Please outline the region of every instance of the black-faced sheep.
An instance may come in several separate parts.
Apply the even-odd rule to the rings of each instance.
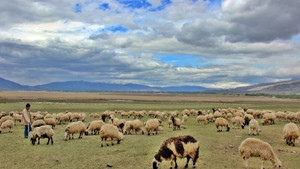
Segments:
[[[11,120],[7,120],[3,122],[0,127],[0,133],[2,133],[2,130],[8,128],[9,128],[9,132],[11,132],[11,130],[14,126],[14,122]]]
[[[65,142],[68,138],[71,139],[71,137],[73,140],[73,136],[75,133],[79,133],[79,135],[78,139],[81,139],[84,132],[85,132],[86,128],[84,123],[80,121],[76,122],[73,122],[67,125],[65,131]],[[72,137],[70,136],[72,135]]]
[[[50,126],[46,125],[45,126],[37,127],[33,130],[33,137],[31,139],[32,145],[35,145],[36,140],[38,137],[38,144],[37,142],[38,146],[40,143],[40,139],[43,138],[48,138],[47,146],[49,143],[51,139],[51,143],[53,146],[53,135],[55,134],[53,130]]]
[[[173,126],[173,131],[177,130],[175,129],[180,130],[180,128],[182,124],[182,123],[179,118],[171,117],[172,122]]]
[[[248,126],[250,121],[255,118],[252,116],[254,115],[248,114],[247,114],[244,116],[245,124],[246,125]]]
[[[112,118],[110,120],[111,124],[112,124],[118,127],[120,131],[122,131],[126,121],[124,119]]]
[[[259,135],[259,124],[257,120],[256,119],[252,119],[249,123],[249,136],[252,132],[252,135]]]
[[[85,132],[85,136],[86,134],[87,136],[90,131],[92,136],[94,133],[94,135],[99,134],[99,132],[101,128],[105,123],[101,120],[96,120],[98,121],[93,121],[89,123],[88,122],[87,128]]]
[[[245,163],[246,169],[248,169],[248,159],[251,157],[259,157],[261,160],[261,169],[265,168],[264,167],[264,163],[266,160],[270,160],[274,166],[274,168],[280,168],[282,165],[281,161],[278,159],[273,150],[270,144],[266,142],[264,142],[258,139],[252,138],[248,138],[244,140],[239,147],[239,153],[241,157],[245,160]]]
[[[152,160],[153,165],[153,169],[158,169],[158,165],[164,160],[171,160],[171,167],[172,169],[173,161],[175,162],[175,168],[177,168],[178,167],[177,162],[177,157],[180,158],[187,158],[187,162],[185,166],[186,169],[188,166],[189,161],[192,157],[193,163],[193,168],[197,167],[196,166],[196,163],[199,156],[199,143],[194,137],[187,135],[185,136],[172,137],[164,141],[160,148],[158,152],[154,157],[153,162]]]
[[[145,128],[148,133],[148,136],[150,136],[150,132],[152,131],[154,132],[155,130],[155,134],[157,134],[157,130],[158,131],[161,124],[161,121],[158,119],[148,119],[148,121],[146,123]],[[153,134],[154,136],[154,133]]]
[[[101,143],[101,147],[103,147],[103,139],[108,147],[109,145],[110,144],[106,143],[107,139],[111,139],[111,143],[112,147],[114,145],[113,140],[116,139],[118,144],[120,143],[120,142],[123,138],[123,134],[120,132],[119,131],[117,127],[111,124],[104,124],[101,128],[100,133]]]
[[[286,144],[295,146],[295,140],[298,139],[299,135],[299,129],[295,123],[289,123],[285,125],[283,130],[284,136],[285,141],[286,139]]]
[[[41,120],[37,120],[32,123],[32,127],[35,127],[33,128],[38,127],[45,125],[46,125],[45,121]]]
[[[228,121],[224,118],[217,118],[215,122],[215,125],[217,129],[217,132],[222,132],[222,128],[220,130],[219,127],[225,127],[226,127],[226,131],[229,132],[230,130],[230,126],[229,128]]]

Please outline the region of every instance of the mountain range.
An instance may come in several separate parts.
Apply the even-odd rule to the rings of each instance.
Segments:
[[[265,83],[253,85],[249,86],[223,90],[222,89],[208,88],[203,87],[199,86],[180,86],[158,87],[152,87],[144,85],[134,84],[117,84],[96,82],[78,81],[56,82],[41,85],[31,86],[22,85],[2,78],[0,78],[0,90],[5,91],[5,90],[16,91],[113,91],[136,92],[142,91],[147,92],[196,92],[211,91],[222,92],[245,93],[255,93],[278,94],[300,94],[300,79],[285,81],[274,83]]]

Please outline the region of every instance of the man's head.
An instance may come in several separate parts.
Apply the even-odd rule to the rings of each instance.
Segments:
[[[26,105],[26,109],[29,110],[31,105],[28,103]]]

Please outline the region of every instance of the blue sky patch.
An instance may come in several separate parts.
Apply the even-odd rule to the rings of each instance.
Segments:
[[[189,66],[194,67],[203,66],[207,64],[207,63],[204,59],[199,56],[190,55],[182,54],[162,54],[156,53],[153,55],[159,58],[158,60],[162,62],[169,63],[179,67],[184,67]]]
[[[172,3],[172,1],[170,0],[161,0],[161,5],[155,8],[152,8],[148,10],[153,12],[157,11],[160,11],[164,9],[165,9],[166,6]]]
[[[76,3],[74,9],[75,13],[81,13],[82,11],[82,5],[80,3]]]
[[[113,32],[127,32],[128,30],[128,29],[123,27],[122,25],[117,25],[119,26],[110,26],[105,28],[99,29],[97,33],[106,32],[108,31]]]
[[[153,6],[148,2],[146,1],[148,0],[117,0],[119,3],[125,5],[127,7],[135,9],[138,8],[138,9],[141,8],[147,8]]]
[[[98,6],[98,9],[105,11],[105,10],[110,9],[109,4],[107,3],[102,3],[102,4]]]

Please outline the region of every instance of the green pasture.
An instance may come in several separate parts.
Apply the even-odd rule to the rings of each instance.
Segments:
[[[271,144],[276,154],[283,164],[283,168],[294,169],[300,169],[300,141],[296,140],[296,147],[290,147],[285,144],[282,133],[283,127],[287,122],[281,122],[277,120],[275,125],[261,126],[262,133],[258,136],[248,136],[248,126],[243,130],[236,129],[229,132],[217,133],[214,124],[196,124],[196,116],[190,116],[188,120],[184,125],[186,128],[179,131],[174,131],[168,127],[167,119],[163,121],[163,131],[160,131],[158,135],[126,135],[119,145],[100,147],[100,136],[83,136],[83,139],[78,139],[76,134],[74,140],[64,141],[64,130],[67,124],[57,125],[55,129],[54,145],[46,145],[47,139],[42,139],[40,145],[32,146],[29,140],[24,138],[24,127],[17,123],[12,133],[5,132],[0,135],[0,169],[25,168],[73,168],[77,169],[86,168],[108,168],[106,164],[112,164],[111,168],[120,169],[150,169],[153,157],[160,147],[163,141],[170,137],[182,135],[191,135],[199,141],[200,145],[199,159],[197,163],[197,168],[210,169],[237,169],[244,168],[244,164],[242,159],[238,153],[238,147],[245,138],[252,137],[258,138]],[[31,106],[31,111],[47,111],[50,113],[68,112],[83,112],[87,113],[87,119],[85,124],[95,119],[90,119],[88,113],[97,113],[101,114],[106,110],[147,110],[172,111],[176,110],[181,111],[185,109],[200,109],[207,110],[213,108],[244,107],[262,110],[270,110],[281,111],[286,110],[295,112],[300,110],[300,105],[296,103],[265,103],[261,102],[255,103],[251,102],[235,103],[187,102],[148,102],[142,101],[130,102],[123,102],[95,100],[82,102],[78,101],[30,101]],[[0,103],[0,111],[21,111],[24,107],[27,101],[6,101]],[[249,166],[251,169],[260,168],[260,160],[256,158],[249,159]],[[183,168],[187,159],[177,159],[179,168]],[[170,162],[164,161],[159,168],[170,168]],[[265,162],[265,168],[272,168],[271,162]],[[141,119],[144,123],[149,117],[147,116]],[[192,168],[192,161],[188,167]],[[117,118],[122,118],[118,114]]]

